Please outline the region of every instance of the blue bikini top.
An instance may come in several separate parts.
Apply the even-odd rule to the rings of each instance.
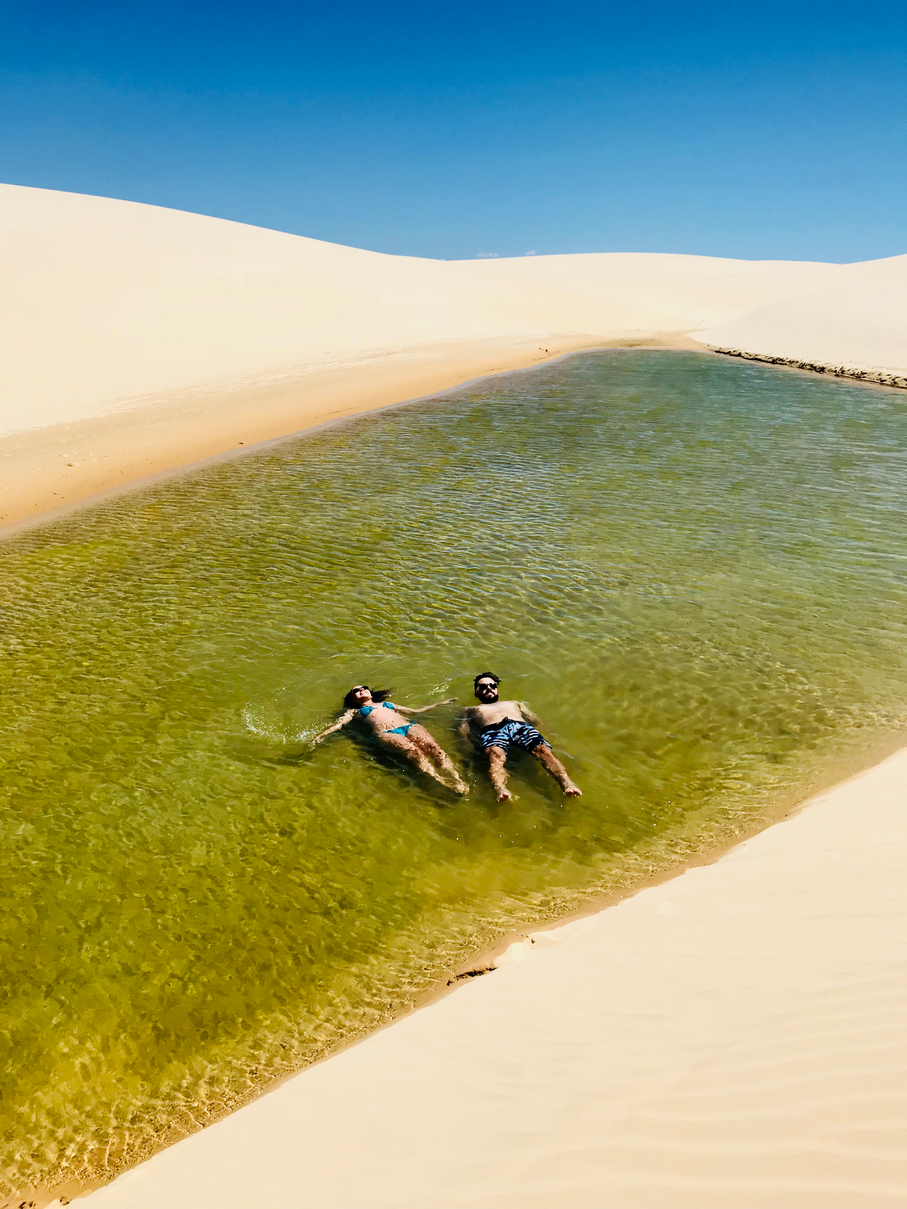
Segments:
[[[368,716],[373,710],[382,706],[389,709],[394,710],[395,706],[389,701],[383,701],[379,706],[371,705],[361,706],[358,712],[362,716]]]

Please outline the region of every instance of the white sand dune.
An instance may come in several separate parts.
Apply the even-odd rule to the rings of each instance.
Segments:
[[[91,1209],[244,1209],[262,1203],[288,1209],[603,1209],[898,1209],[907,1204],[907,1039],[903,1026],[907,1004],[907,748],[721,858],[592,916],[514,946],[504,967],[299,1076],[223,1121],[162,1153],[89,1198]]]
[[[770,302],[724,324],[695,333],[695,338],[711,347],[724,348],[802,363],[859,370],[907,381],[907,255],[880,261],[841,267],[845,271],[818,289]]]
[[[461,262],[445,262],[379,254],[193,214],[108,199],[4,185],[0,191],[5,286],[3,296],[3,426],[9,431],[94,416],[100,410],[173,389],[229,384],[266,375],[287,375],[340,361],[456,342],[580,335],[595,340],[635,331],[659,332],[717,325],[754,307],[836,278],[840,266],[730,261],[690,256],[601,254]]]
[[[890,282],[891,307],[898,303],[905,258],[859,266],[786,262],[752,262],[679,255],[593,254],[450,262],[377,254],[227,221],[122,201],[13,186],[0,186],[3,284],[1,299],[0,452],[6,466],[0,490],[0,523],[9,524],[155,474],[337,418],[447,388],[478,375],[525,366],[569,350],[633,343],[697,347],[686,333],[704,333],[710,342],[729,323],[800,298],[815,299],[804,306],[831,348],[857,363],[886,364],[891,341],[877,339],[885,323],[897,329],[901,318],[888,314],[874,283]],[[821,310],[833,296],[852,301],[850,280],[857,270],[867,299],[864,327]],[[777,322],[762,344],[773,345]]]

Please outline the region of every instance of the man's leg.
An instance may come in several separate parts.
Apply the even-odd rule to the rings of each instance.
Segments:
[[[502,747],[492,746],[487,749],[490,778],[494,787],[498,801],[512,800],[512,795],[507,788],[507,778],[505,766],[506,762],[506,752]]]
[[[563,764],[555,757],[551,748],[542,742],[532,749],[532,753],[543,765],[546,769],[558,782],[567,796],[581,796],[581,791],[570,778]]]

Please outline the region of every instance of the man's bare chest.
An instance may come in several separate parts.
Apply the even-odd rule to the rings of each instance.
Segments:
[[[475,706],[473,716],[478,726],[483,727],[497,724],[508,718],[518,721],[522,721],[523,717],[518,703],[514,701],[500,701],[491,705]]]

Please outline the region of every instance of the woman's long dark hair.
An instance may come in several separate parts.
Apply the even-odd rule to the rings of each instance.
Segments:
[[[344,698],[344,708],[349,709],[355,708],[356,704],[353,698],[353,694],[360,688],[364,688],[369,689],[373,702],[380,703],[386,700],[391,696],[392,690],[388,689],[384,690],[372,690],[365,684],[360,686],[356,686],[348,692]]]

